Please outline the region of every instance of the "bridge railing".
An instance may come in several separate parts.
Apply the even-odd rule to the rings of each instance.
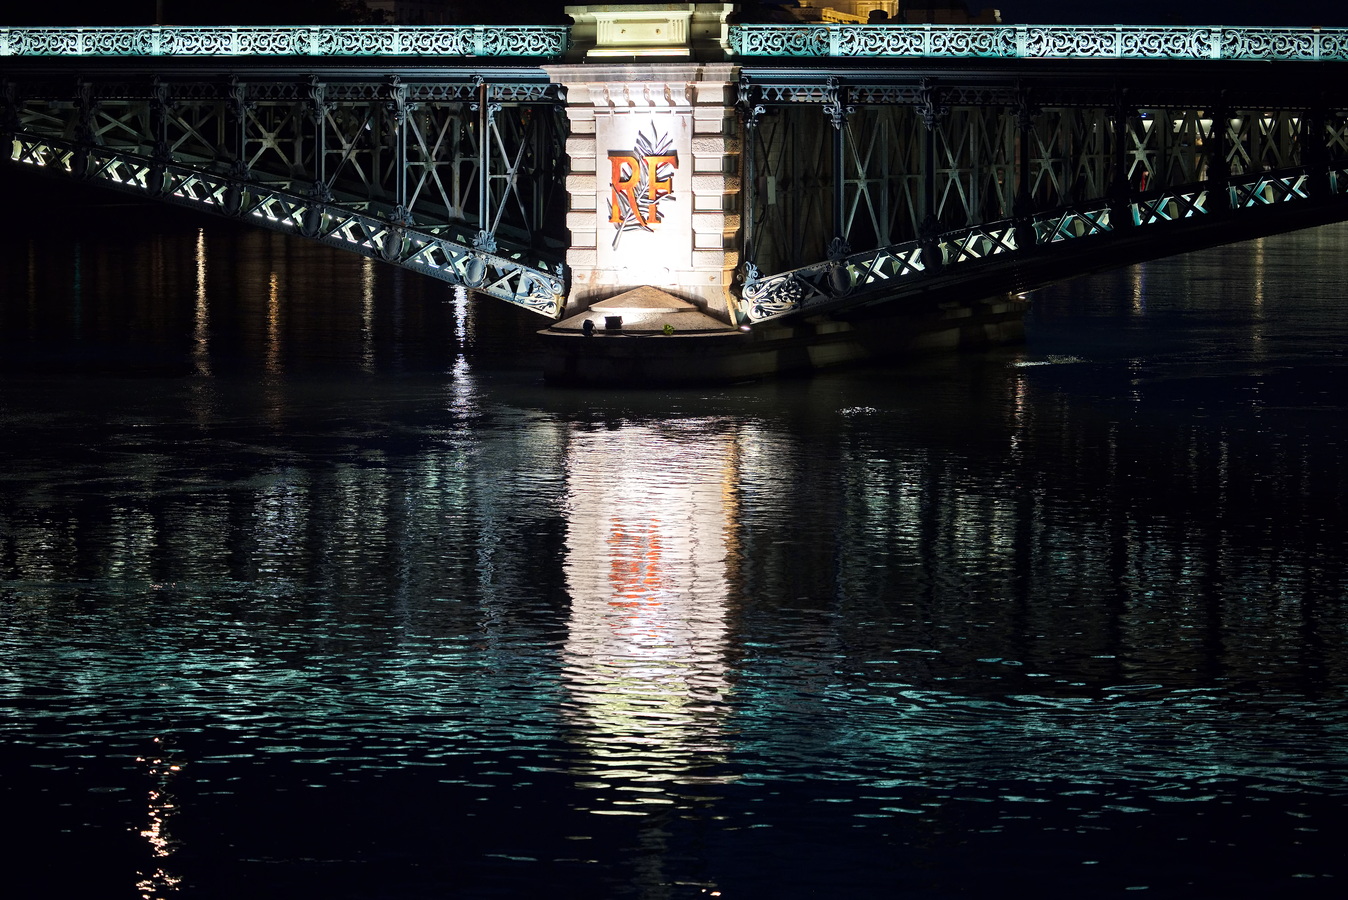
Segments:
[[[107,28],[55,27],[0,27],[0,56],[120,56],[124,57],[211,56],[411,56],[559,58],[567,49],[570,31],[566,26],[456,27],[422,26],[227,26],[205,27],[152,26]]]
[[[767,25],[747,24],[730,27],[728,43],[734,57],[1082,59],[1259,60],[1348,61],[1348,28],[1248,27],[1199,27],[1000,25]]]
[[[1144,59],[1348,61],[1348,28],[1246,27],[896,25],[884,26],[839,24],[747,25],[730,26],[727,46],[734,57],[975,58],[1020,59]],[[566,26],[223,26],[206,27],[148,26],[140,27],[0,27],[0,56],[432,56],[560,58],[569,47],[570,29]]]

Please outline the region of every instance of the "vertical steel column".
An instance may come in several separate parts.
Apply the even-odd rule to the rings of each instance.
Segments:
[[[745,175],[741,198],[743,212],[742,243],[742,280],[746,287],[754,283],[761,276],[755,260],[754,208],[757,201],[757,174],[756,161],[758,119],[765,113],[765,109],[758,101],[757,90],[742,80],[739,86],[739,99],[738,106],[744,131],[744,144],[742,154]]]
[[[312,76],[308,88],[311,108],[310,112],[314,123],[314,164],[313,168],[314,180],[310,193],[317,199],[325,201],[331,197],[326,174],[326,129],[329,106],[326,100],[326,85],[320,82],[317,76]]]
[[[3,131],[4,138],[11,139],[20,128],[19,108],[20,104],[17,87],[13,81],[6,79],[3,83],[3,114],[0,118],[0,127]]]
[[[166,189],[165,178],[165,169],[171,158],[167,135],[169,95],[168,86],[155,75],[152,85],[152,94],[149,104],[151,129],[153,133],[152,154],[152,162],[147,189],[156,197],[162,197]]]
[[[1212,122],[1208,138],[1210,149],[1206,149],[1206,179],[1209,183],[1208,194],[1209,209],[1215,214],[1228,212],[1231,208],[1229,184],[1230,174],[1228,137],[1230,118],[1226,100],[1226,92],[1221,90],[1217,104],[1211,115]]]
[[[490,209],[491,202],[490,187],[490,145],[493,116],[499,107],[490,103],[490,87],[481,75],[474,77],[478,95],[475,107],[477,112],[478,148],[479,230],[474,239],[474,248],[489,253],[496,252],[497,244],[494,236],[495,226]]]
[[[845,128],[847,116],[854,112],[856,108],[846,105],[846,87],[840,84],[837,78],[830,76],[827,83],[825,104],[823,110],[833,128],[832,137],[832,158],[833,180],[832,211],[833,235],[828,248],[828,259],[838,262],[851,252],[847,239],[847,224],[845,220],[845,198],[844,194],[846,183],[845,160]]]
[[[386,89],[385,107],[392,120],[394,184],[394,208],[390,216],[391,221],[398,225],[412,225],[413,221],[407,206],[407,180],[406,173],[408,164],[407,143],[407,88],[397,76],[391,76]]]
[[[925,271],[932,272],[939,270],[944,263],[938,241],[940,226],[936,211],[936,132],[940,119],[948,113],[948,108],[940,105],[939,89],[933,79],[924,79],[920,92],[920,102],[917,110],[925,127],[922,164],[924,181],[922,218],[919,227],[919,240],[921,244],[921,255]]]
[[[308,237],[316,237],[321,233],[324,213],[323,207],[331,198],[326,176],[326,121],[328,109],[325,86],[316,76],[311,76],[309,84],[310,113],[314,124],[313,149],[314,159],[312,173],[314,177],[311,185],[310,194],[314,202],[305,209],[301,224],[302,233]]]
[[[1109,193],[1110,223],[1115,230],[1132,226],[1134,222],[1131,206],[1132,194],[1127,171],[1127,141],[1131,124],[1132,112],[1127,105],[1127,88],[1117,90],[1112,118],[1114,133],[1111,162],[1113,171]]]
[[[1307,168],[1308,178],[1308,191],[1312,200],[1327,199],[1331,194],[1328,164],[1328,151],[1325,138],[1325,112],[1322,104],[1318,104],[1304,111],[1301,118],[1299,139],[1301,152],[1301,164]]]
[[[77,85],[78,97],[78,116],[75,132],[77,146],[72,161],[72,174],[77,178],[84,178],[88,173],[90,148],[94,142],[94,128],[93,121],[97,105],[92,82],[82,81]]]
[[[1029,91],[1022,89],[1019,94],[1016,110],[1016,121],[1018,133],[1017,172],[1017,191],[1013,206],[1014,229],[1018,248],[1024,251],[1036,245],[1037,237],[1033,222],[1035,203],[1031,193],[1030,167],[1031,163],[1031,142],[1035,116],[1038,112],[1031,102]]]
[[[233,167],[238,177],[243,178],[248,176],[249,168],[246,158],[247,115],[249,104],[247,97],[247,85],[234,77],[231,80],[230,91],[231,109],[235,122],[235,127],[233,154],[234,156]]]
[[[230,113],[235,121],[232,150],[234,158],[230,166],[230,181],[224,197],[224,207],[227,215],[237,215],[241,212],[244,192],[243,183],[250,178],[249,167],[245,159],[248,106],[247,93],[247,86],[235,76],[231,76],[228,92],[228,104]]]

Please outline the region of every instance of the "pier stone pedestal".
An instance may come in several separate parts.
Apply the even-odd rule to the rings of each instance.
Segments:
[[[590,61],[546,66],[550,79],[564,87],[570,128],[567,220],[571,239],[567,259],[572,281],[565,314],[574,314],[597,302],[639,287],[654,287],[692,302],[709,315],[730,325],[738,322],[738,301],[731,289],[739,259],[741,136],[734,107],[739,69],[730,63],[696,61],[709,32],[708,11],[714,24],[725,22],[721,4],[671,4],[651,8],[671,21],[646,16],[629,29],[622,20],[643,7],[568,7],[570,14],[598,15],[600,43],[583,54]],[[621,40],[635,36],[629,48]]]

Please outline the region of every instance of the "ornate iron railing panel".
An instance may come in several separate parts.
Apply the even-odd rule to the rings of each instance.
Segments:
[[[963,58],[1036,59],[1263,60],[1348,61],[1348,29],[1109,26],[898,25],[888,26],[832,24],[769,25],[743,24],[729,28],[729,45],[733,55],[740,57]]]
[[[0,27],[0,56],[100,56],[104,57],[211,56],[415,56],[560,58],[568,48],[569,30],[566,26],[224,26],[202,27],[151,26],[104,28],[58,27]]]
[[[1302,201],[1309,199],[1309,176],[1303,170],[1290,173],[1281,174],[1273,173],[1262,173],[1256,177],[1245,182],[1233,184],[1231,188],[1231,205],[1236,208],[1244,208],[1275,205],[1280,203]]]
[[[1013,221],[1004,221],[965,229],[944,236],[938,242],[944,266],[977,261],[1008,253],[1013,253],[1018,249],[1016,231]]]
[[[1036,243],[1041,245],[1057,243],[1112,231],[1111,209],[1102,200],[1098,205],[1082,208],[1070,207],[1041,214],[1035,218]]]
[[[1210,199],[1210,192],[1207,186],[1199,186],[1187,191],[1165,191],[1153,196],[1140,197],[1132,204],[1134,225],[1147,225],[1163,222],[1171,222],[1206,215],[1211,212]]]
[[[926,271],[921,242],[911,241],[873,251],[848,255],[840,260],[820,263],[745,282],[743,296],[750,321],[759,322],[836,305],[850,297],[901,288],[900,280],[910,278]]]
[[[553,318],[560,314],[564,300],[564,278],[561,265],[526,257],[526,253],[502,248],[492,252],[453,240],[450,236],[405,226],[362,210],[346,208],[281,189],[103,147],[18,132],[14,137],[11,158],[18,163],[50,168],[75,177],[212,213],[245,219],[251,224],[298,235],[410,269],[455,285],[462,285]]]
[[[1325,60],[1348,60],[1348,29],[1109,26],[1042,26],[801,24],[797,25],[734,25],[729,29],[729,47],[735,56],[899,58]],[[569,46],[569,29],[565,26],[226,26],[204,27],[150,26],[104,28],[0,27],[0,56],[432,56],[560,58]]]

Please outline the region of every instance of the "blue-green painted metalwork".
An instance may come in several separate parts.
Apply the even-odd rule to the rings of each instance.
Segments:
[[[564,297],[564,270],[560,264],[553,265],[517,251],[485,251],[451,235],[393,222],[374,212],[346,208],[277,187],[103,147],[81,145],[73,141],[19,133],[13,138],[12,158],[18,163],[52,170],[109,187],[150,196],[202,211],[237,217],[258,226],[311,238],[338,248],[408,268],[449,283],[466,286],[554,319],[560,314]]]
[[[1255,174],[1232,180],[1222,188],[1205,181],[1147,193],[1114,209],[1106,198],[1034,214],[1023,229],[1012,219],[972,226],[937,236],[932,242],[932,255],[924,255],[924,241],[913,240],[746,281],[743,291],[750,321],[760,322],[788,315],[828,312],[896,293],[935,267],[948,272],[1002,259],[1010,259],[1039,247],[1084,239],[1105,239],[1119,230],[1161,226],[1168,235],[1174,227],[1201,223],[1225,210],[1232,215],[1250,215],[1250,211],[1313,201],[1309,184],[1315,173],[1325,179],[1328,196],[1341,200],[1348,194],[1348,173],[1342,165],[1332,165],[1319,174],[1304,166]]]
[[[155,26],[108,28],[61,27],[0,27],[0,56],[105,56],[138,57],[177,56],[197,57],[226,56],[376,56],[511,57],[554,59],[562,56],[568,45],[569,29],[565,26],[514,26],[507,28],[480,26],[443,27],[393,26],[258,26],[170,27]]]
[[[730,27],[729,47],[736,57],[1086,59],[1251,60],[1348,61],[1348,29],[1108,26],[1040,26],[922,25],[880,26],[803,24],[799,25],[739,25]]]
[[[1348,29],[1108,26],[1042,26],[920,25],[882,26],[831,24],[739,25],[729,28],[729,50],[736,57],[971,58],[1026,59],[1167,59],[1348,61]],[[144,27],[0,27],[0,56],[426,56],[560,58],[569,46],[569,29],[565,26],[454,26],[235,26],[201,27],[152,26]]]

